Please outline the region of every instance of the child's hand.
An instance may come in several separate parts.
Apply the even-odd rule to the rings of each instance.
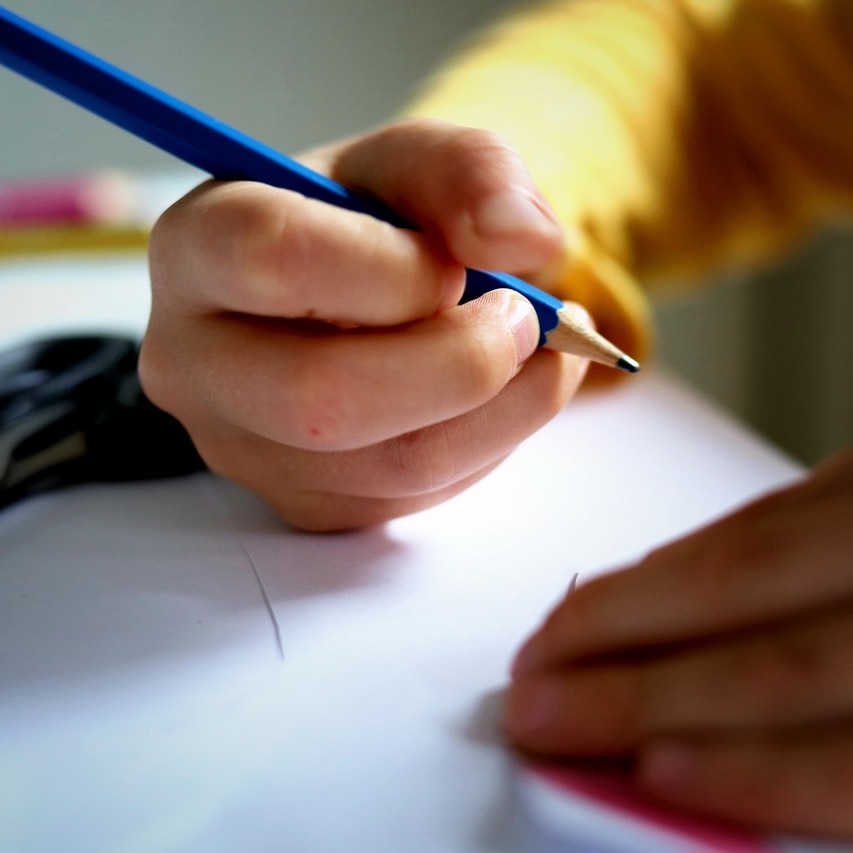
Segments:
[[[140,360],[140,374],[151,400],[183,422],[210,468],[257,491],[290,523],[310,530],[333,530],[374,524],[436,504],[474,483],[563,407],[579,385],[586,367],[583,360],[535,349],[539,328],[529,302],[505,289],[458,307],[466,265],[523,274],[545,268],[563,248],[562,232],[517,155],[490,134],[435,122],[411,121],[306,156],[306,163],[354,189],[380,198],[423,230],[407,231],[285,191],[251,183],[206,183],[172,207],[158,222],[151,237],[152,313]]]
[[[853,835],[853,455],[853,448],[817,469],[809,479],[755,503],[698,532],[657,551],[631,569],[596,579],[569,594],[521,651],[514,667],[506,718],[507,733],[524,749],[562,756],[635,756],[640,785],[672,804],[771,830]]]

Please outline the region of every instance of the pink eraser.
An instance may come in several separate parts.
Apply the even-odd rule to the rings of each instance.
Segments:
[[[28,180],[7,181],[0,184],[0,225],[7,227],[23,227],[41,225],[68,224],[93,225],[125,222],[132,218],[135,202],[133,185],[129,178],[119,173],[104,172],[95,174],[74,175]]]

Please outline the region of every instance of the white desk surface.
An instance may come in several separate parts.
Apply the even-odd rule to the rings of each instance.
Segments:
[[[584,395],[483,482],[440,507],[371,531],[325,537],[290,533],[253,496],[208,475],[155,483],[81,487],[18,504],[0,515],[0,848],[14,851],[442,851],[539,851],[549,843],[518,801],[515,766],[496,732],[494,699],[514,650],[578,571],[583,576],[617,566],[799,473],[795,465],[673,380],[651,371],[610,392]],[[0,341],[7,343],[53,329],[101,328],[141,331],[147,307],[146,275],[140,258],[0,265]]]

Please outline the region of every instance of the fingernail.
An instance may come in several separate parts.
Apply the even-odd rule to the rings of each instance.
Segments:
[[[517,354],[517,364],[521,364],[536,350],[540,336],[538,319],[534,309],[530,302],[523,297],[513,294],[508,313],[508,320],[515,342]]]
[[[522,190],[500,192],[487,197],[476,207],[472,219],[475,231],[482,237],[490,238],[510,235],[535,230],[559,228],[556,218],[545,203],[534,195]]]
[[[673,742],[652,745],[643,756],[640,768],[640,777],[642,785],[651,791],[663,793],[676,791],[690,785],[696,775],[698,766],[698,756],[696,750],[686,744]]]

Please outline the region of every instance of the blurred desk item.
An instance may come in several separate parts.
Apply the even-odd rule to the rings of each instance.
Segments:
[[[0,259],[66,254],[145,251],[150,230],[162,210],[206,177],[195,170],[183,169],[172,173],[149,175],[109,170],[90,174],[60,175],[46,178],[0,181]]]
[[[766,489],[796,478],[798,467],[671,379],[651,372],[610,392],[586,394],[485,480],[442,506],[371,531],[315,537],[288,531],[255,497],[206,473],[171,481],[79,487],[21,502],[0,515],[0,837],[9,851],[308,851],[534,851],[554,849],[552,837],[520,802],[517,766],[498,736],[495,700],[514,650],[578,571],[582,577],[619,565]],[[142,332],[147,308],[147,277],[141,256],[0,264],[0,343],[7,345],[47,331]],[[602,441],[612,431],[631,440]]]

